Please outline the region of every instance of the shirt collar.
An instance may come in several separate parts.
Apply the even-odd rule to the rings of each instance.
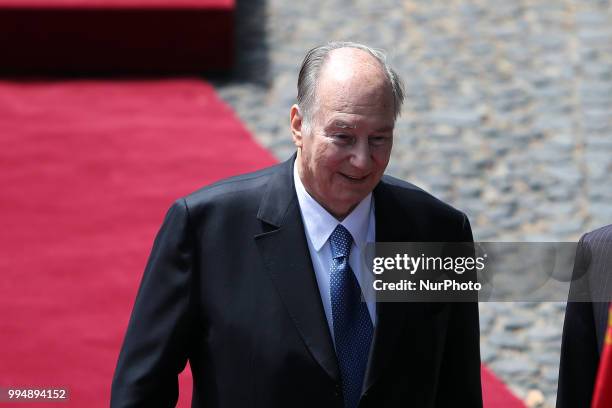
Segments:
[[[306,190],[298,174],[297,166],[294,161],[294,182],[301,212],[305,228],[307,233],[310,238],[314,248],[317,252],[323,247],[338,224],[342,224],[351,234],[355,243],[360,250],[364,250],[368,234],[368,230],[371,213],[372,199],[372,194],[370,193],[360,202],[341,223],[316,201]]]

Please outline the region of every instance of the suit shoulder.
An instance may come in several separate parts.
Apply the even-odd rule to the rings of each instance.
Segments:
[[[257,171],[227,178],[218,181],[210,185],[202,187],[183,198],[185,204],[190,211],[196,211],[203,207],[216,206],[230,206],[233,204],[239,204],[242,208],[251,204],[258,205],[266,185],[274,174],[279,171],[281,164],[277,164]]]
[[[443,216],[467,218],[463,212],[444,202],[425,190],[409,182],[391,176],[385,175],[382,180],[385,185],[399,201],[408,205],[413,208],[426,213],[432,213]]]
[[[580,240],[586,243],[608,242],[612,242],[612,224],[611,224],[596,229],[585,234],[583,236]]]

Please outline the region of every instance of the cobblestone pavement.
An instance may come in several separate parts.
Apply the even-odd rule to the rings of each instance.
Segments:
[[[583,232],[612,222],[612,8],[611,1],[579,0],[475,0],[471,1],[447,0],[334,0],[280,1],[244,0],[238,4],[238,56],[234,74],[214,81],[220,95],[231,104],[262,145],[266,146],[280,159],[285,159],[294,151],[288,130],[289,107],[295,101],[298,65],[307,49],[332,39],[360,41],[387,50],[393,64],[406,82],[407,102],[397,125],[394,153],[388,172],[418,185],[469,214],[476,241],[551,241],[576,240]],[[554,407],[564,303],[481,303],[482,358],[529,406]]]

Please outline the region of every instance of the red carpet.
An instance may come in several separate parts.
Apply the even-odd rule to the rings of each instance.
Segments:
[[[154,235],[167,209],[174,199],[214,180],[263,167],[273,162],[271,155],[256,144],[227,106],[221,103],[210,86],[200,81],[179,80],[154,82],[75,82],[26,84],[0,83],[0,188],[1,192],[0,280],[0,386],[63,386],[71,389],[71,407],[108,407],[110,382],[136,291]]]
[[[481,375],[482,373],[483,400],[484,404],[484,408],[526,408],[522,401],[512,394],[508,388],[490,371],[486,367],[482,366]]]
[[[0,82],[0,181],[1,201],[0,269],[3,277],[0,283],[0,386],[68,387],[71,393],[69,404],[32,403],[18,406],[108,407],[111,378],[139,280],[156,231],[168,207],[174,199],[217,179],[263,167],[274,162],[270,154],[257,145],[226,105],[220,102],[208,84],[194,80],[99,82],[91,81],[23,83]],[[487,408],[522,406],[501,383],[485,371],[483,378]],[[182,380],[181,406],[188,406],[190,381],[187,375]]]
[[[234,0],[0,0],[0,71],[8,73],[64,73],[68,72],[89,73],[195,73],[225,70],[231,67],[233,56]]]

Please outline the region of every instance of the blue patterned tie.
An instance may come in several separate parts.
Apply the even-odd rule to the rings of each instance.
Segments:
[[[373,330],[373,326],[365,303],[361,301],[361,291],[357,280],[348,262],[352,242],[352,238],[348,230],[339,224],[330,236],[330,242],[332,254],[330,283],[333,325],[336,351],[341,374],[345,408],[357,408],[361,395],[363,380],[366,368]]]

